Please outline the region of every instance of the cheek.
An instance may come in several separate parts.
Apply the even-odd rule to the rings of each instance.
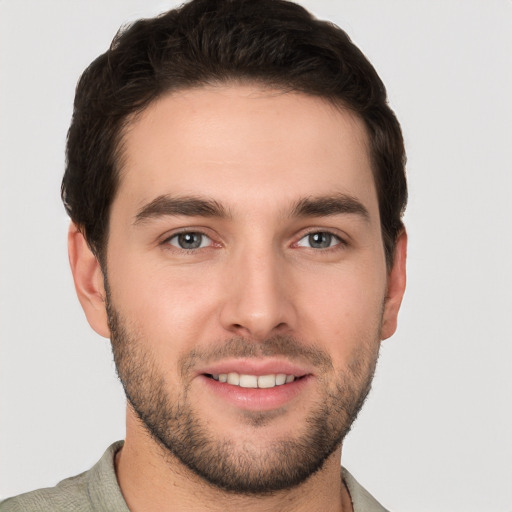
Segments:
[[[300,293],[301,299],[300,317],[304,334],[312,340],[325,346],[333,358],[342,361],[346,361],[348,356],[362,344],[378,342],[385,291],[385,272],[368,272],[363,268],[344,269],[324,276],[318,275],[309,282],[305,282]]]
[[[163,345],[162,350],[175,350],[190,348],[199,339],[199,333],[210,320],[215,306],[214,301],[215,293],[211,278],[206,274],[200,274],[191,267],[179,269],[159,264],[148,265],[148,261],[120,261],[110,279],[113,301],[125,319],[129,319],[134,329],[142,335],[153,345]],[[130,275],[129,279],[122,278]]]

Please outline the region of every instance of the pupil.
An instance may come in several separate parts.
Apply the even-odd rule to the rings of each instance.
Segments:
[[[178,239],[180,247],[187,249],[195,249],[200,247],[201,243],[201,234],[197,233],[184,233],[179,235]]]
[[[328,248],[331,243],[331,235],[328,233],[324,233],[320,232],[309,235],[309,241],[311,246],[315,248]]]

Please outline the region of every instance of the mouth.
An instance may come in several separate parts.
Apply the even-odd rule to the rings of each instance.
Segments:
[[[230,373],[209,374],[205,374],[205,376],[218,382],[240,387],[242,388],[259,389],[268,389],[293,383],[297,380],[304,378],[304,375],[298,376],[291,374],[282,373],[261,375],[243,374],[235,372],[228,372]]]
[[[265,411],[276,410],[294,402],[297,398],[310,390],[315,381],[314,374],[307,368],[299,366],[284,360],[247,360],[239,360],[223,361],[200,370],[197,375],[203,386],[203,392],[223,404],[230,404],[236,408],[253,411]]]

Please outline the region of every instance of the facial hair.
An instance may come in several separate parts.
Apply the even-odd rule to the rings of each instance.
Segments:
[[[164,450],[171,465],[178,461],[209,484],[228,492],[244,495],[267,495],[299,485],[319,470],[344,439],[369,393],[378,356],[380,325],[376,330],[374,339],[362,341],[348,363],[346,371],[335,371],[330,356],[323,350],[303,343],[291,336],[274,336],[260,343],[255,343],[238,337],[211,344],[211,350],[196,349],[182,355],[178,362],[181,379],[184,384],[180,390],[170,389],[155,359],[148,348],[149,344],[132,330],[114,307],[107,288],[106,301],[113,353],[117,371],[128,401],[149,434]],[[230,439],[212,431],[189,397],[190,386],[185,378],[199,363],[212,362],[228,357],[246,358],[279,355],[294,361],[304,361],[313,366],[322,391],[302,425],[297,425],[298,434],[294,437],[273,440],[263,447],[251,443],[250,438],[242,447]],[[255,429],[262,428],[272,421],[274,411],[262,412],[244,411],[244,419]]]

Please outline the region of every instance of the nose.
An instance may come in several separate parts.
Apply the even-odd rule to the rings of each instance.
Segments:
[[[272,249],[257,251],[248,248],[234,257],[229,263],[228,276],[226,287],[226,295],[222,305],[221,320],[223,328],[233,334],[257,341],[262,341],[273,335],[280,334],[288,334],[296,328],[297,315],[293,300],[293,288],[286,262],[276,251]]]

